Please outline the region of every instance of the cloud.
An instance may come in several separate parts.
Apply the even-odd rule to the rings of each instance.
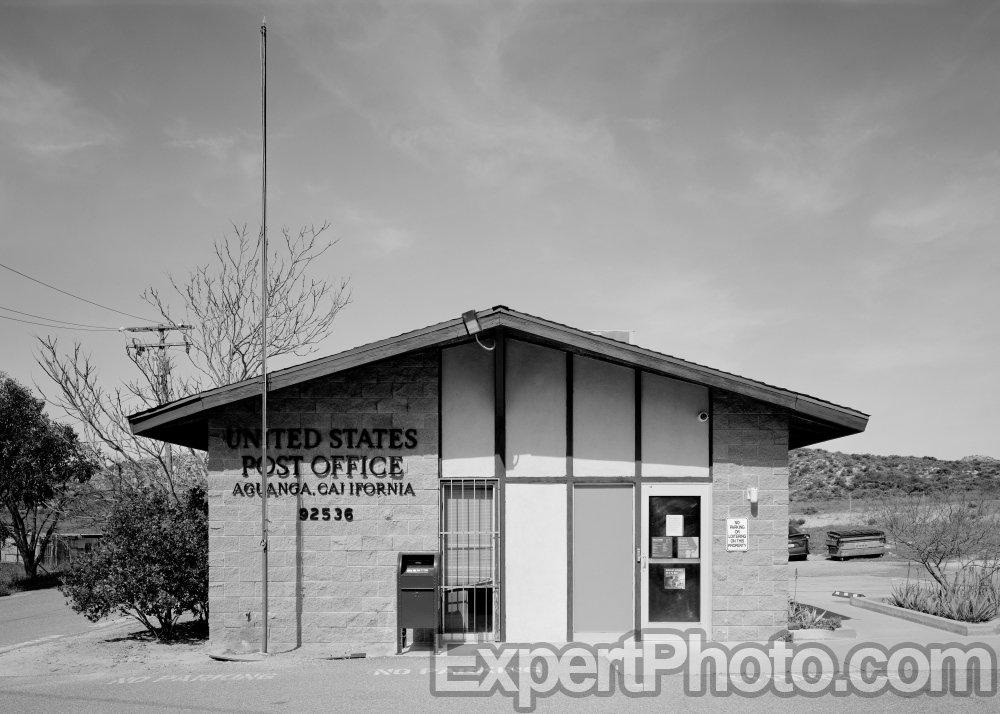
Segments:
[[[202,153],[211,158],[221,161],[225,161],[229,159],[231,151],[243,137],[231,134],[203,135],[193,130],[185,119],[181,118],[176,120],[172,125],[163,129],[169,138],[166,143],[169,147],[192,150]]]
[[[0,66],[0,141],[39,159],[56,157],[94,147],[110,144],[117,140],[117,133],[111,122],[99,113],[86,106],[67,89],[51,84],[31,73],[9,66]]]
[[[537,189],[549,178],[578,177],[603,185],[623,185],[625,177],[615,166],[614,138],[598,121],[573,123],[538,108],[525,109],[516,116],[498,116],[455,101],[450,110],[441,112],[431,120],[422,122],[379,122],[395,146],[428,165],[443,163],[458,167],[475,182],[492,184],[513,183],[525,189]]]
[[[745,197],[755,202],[759,198],[764,198],[773,206],[787,213],[798,214],[829,214],[843,207],[856,196],[854,184],[851,179],[861,149],[883,131],[877,128],[853,127],[849,120],[832,121],[811,134],[795,134],[784,131],[774,132],[763,138],[755,138],[744,132],[734,138],[734,144],[745,152],[750,162],[751,195]]]
[[[416,236],[411,232],[389,220],[357,206],[337,200],[332,209],[334,217],[333,222],[339,233],[360,239],[364,251],[372,257],[381,258],[387,255],[408,249],[416,243]],[[302,189],[308,196],[329,196],[333,191],[328,184],[311,184],[307,182]]]
[[[951,237],[958,237],[988,226],[995,225],[1000,217],[1000,180],[983,180],[956,182],[942,189],[935,195],[912,196],[877,211],[871,220],[871,227],[883,237],[902,242],[923,244]]]
[[[524,19],[520,5],[496,13],[461,10],[446,15],[409,12],[404,5],[386,13],[351,18],[350,35],[335,43],[304,52],[303,64],[324,86],[363,118],[394,147],[433,169],[457,169],[472,183],[512,186],[531,192],[557,180],[580,179],[605,187],[631,188],[635,182],[618,158],[614,136],[602,116],[574,117],[530,97],[526,86],[517,82],[507,70],[505,59]]]
[[[203,152],[214,158],[221,159],[226,158],[230,149],[236,144],[236,138],[229,136],[220,136],[216,137],[201,137],[186,139],[174,139],[166,143],[172,147],[198,150]]]
[[[414,241],[413,235],[409,232],[400,228],[393,226],[381,225],[383,226],[376,226],[369,232],[368,239],[383,255],[398,251],[411,245]]]

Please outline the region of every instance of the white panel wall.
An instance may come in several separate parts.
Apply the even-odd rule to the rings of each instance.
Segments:
[[[709,422],[698,422],[698,413],[709,411],[709,389],[705,387],[646,373],[642,373],[642,461],[641,472],[643,476],[709,476]]]
[[[507,343],[506,366],[506,449],[507,477],[528,476],[566,476],[566,356],[564,352],[510,339]]]
[[[635,378],[633,369],[574,355],[573,432],[574,476],[633,476],[635,472]]]
[[[512,642],[565,642],[567,633],[567,493],[565,484],[508,484],[506,488],[505,534],[506,594],[506,640]]]
[[[494,369],[493,352],[487,351],[474,343],[442,350],[442,474],[447,477],[481,477],[494,475],[494,448],[495,444],[494,421]]]

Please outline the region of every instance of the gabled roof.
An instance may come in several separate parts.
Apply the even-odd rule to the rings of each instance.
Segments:
[[[869,415],[850,408],[694,363],[509,309],[503,305],[476,312],[483,331],[504,327],[508,336],[562,349],[725,390],[787,408],[790,413],[790,448],[797,448],[864,431]],[[129,420],[133,434],[193,448],[208,449],[208,415],[214,409],[236,401],[260,396],[260,378],[255,378],[199,393],[131,416]],[[445,322],[270,373],[269,380],[272,391],[331,374],[405,354],[471,340],[460,317]]]

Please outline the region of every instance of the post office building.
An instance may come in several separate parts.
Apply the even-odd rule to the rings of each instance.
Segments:
[[[267,435],[261,435],[261,379],[213,389],[131,417],[134,433],[209,453],[211,644],[251,648],[259,642],[261,607],[261,466],[267,468],[269,632],[274,646],[327,645],[371,651],[392,649],[397,637],[399,553],[434,553],[435,636],[443,642],[492,641],[526,642],[611,641],[663,629],[701,628],[717,641],[763,641],[784,629],[787,607],[788,450],[862,432],[869,418],[859,411],[629,344],[628,335],[594,334],[499,306],[269,374]],[[262,439],[267,439],[267,464],[261,464]]]

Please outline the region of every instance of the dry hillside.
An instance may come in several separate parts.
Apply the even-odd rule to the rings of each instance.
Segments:
[[[848,494],[863,495],[867,492],[897,489],[916,493],[944,488],[983,491],[1000,489],[1000,460],[985,456],[970,456],[954,461],[940,460],[933,457],[885,456],[866,454],[847,454],[816,449],[799,449],[790,451],[790,500],[798,501],[847,498]]]

